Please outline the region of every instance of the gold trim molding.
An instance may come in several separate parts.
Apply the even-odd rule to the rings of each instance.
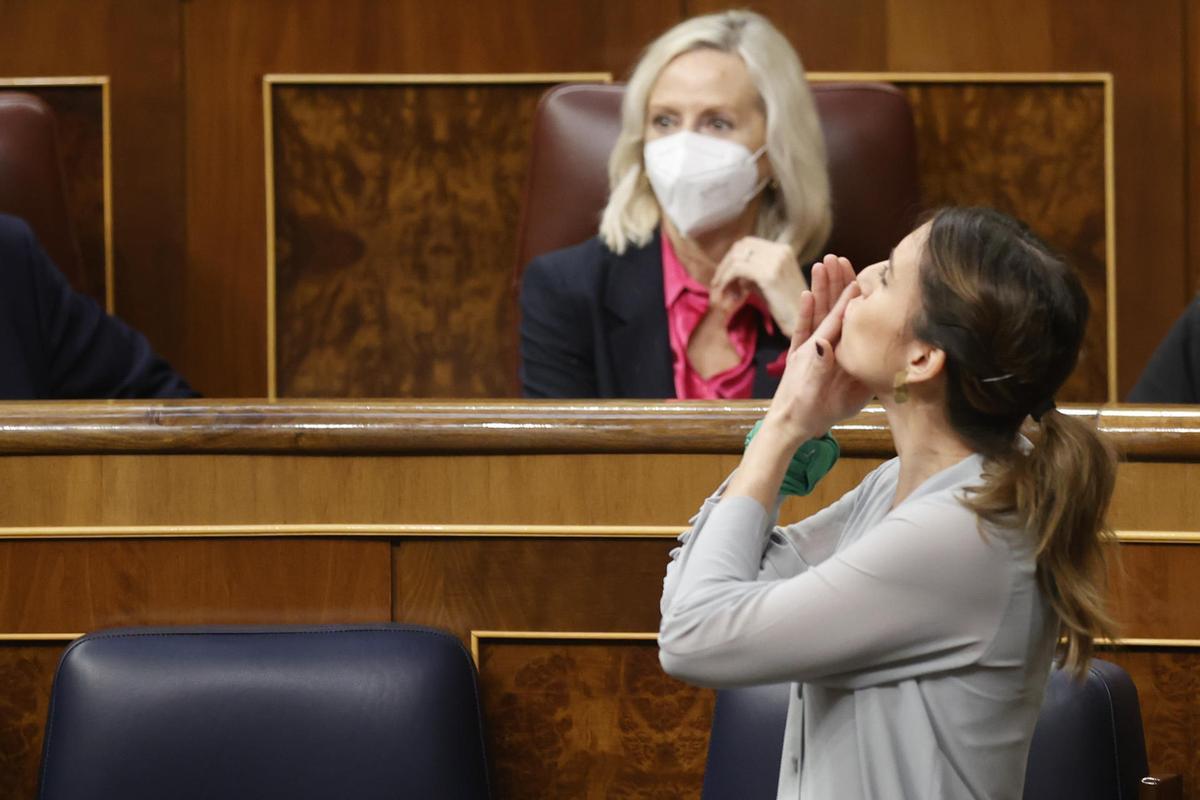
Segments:
[[[885,72],[809,72],[807,77],[810,82],[877,81],[904,84],[950,84],[955,83],[1000,84],[1089,84],[1102,86],[1104,95],[1104,156],[1107,400],[1114,403],[1118,400],[1116,307],[1115,156],[1113,74],[1108,72]],[[271,86],[279,85],[503,84],[522,83],[612,82],[612,74],[605,72],[569,72],[562,73],[372,74],[268,74],[263,77],[264,144],[267,215],[267,374],[268,398],[277,399],[277,385],[275,209],[273,163],[273,126],[271,108]]]
[[[471,630],[469,644],[471,655],[478,669],[480,662],[480,648],[483,641],[536,642],[638,642],[657,641],[658,632],[607,632],[561,631],[495,630]],[[1113,640],[1103,639],[1097,640],[1097,646],[1106,650],[1117,649],[1132,649],[1183,650],[1200,649],[1200,639],[1142,638],[1128,638]]]
[[[105,309],[110,314],[115,313],[115,273],[113,231],[111,115],[110,77],[106,75],[96,76],[67,76],[0,78],[0,88],[18,89],[89,87],[98,86],[101,90],[102,122],[102,174],[105,294]]]
[[[254,524],[19,526],[0,527],[0,540],[26,539],[229,538],[299,538],[322,537],[355,538],[529,538],[546,539],[569,538],[607,539],[675,539],[687,525],[581,525],[559,524],[501,524],[479,523],[453,524],[410,523],[396,524],[344,523],[288,523],[284,524]],[[1116,539],[1123,544],[1156,544],[1189,545],[1200,544],[1200,531],[1153,531],[1121,530],[1115,532]]]

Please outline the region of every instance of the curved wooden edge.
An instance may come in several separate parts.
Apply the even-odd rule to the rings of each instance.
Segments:
[[[767,410],[763,401],[533,401],[511,400],[466,401],[342,400],[182,400],[178,401],[73,401],[0,403],[0,454],[170,453],[525,454],[552,453],[741,453],[745,433]],[[1063,411],[1087,419],[1110,434],[1123,455],[1130,460],[1200,460],[1200,408],[1129,406],[1066,406]],[[889,457],[894,451],[882,408],[873,405],[833,430],[846,457]]]

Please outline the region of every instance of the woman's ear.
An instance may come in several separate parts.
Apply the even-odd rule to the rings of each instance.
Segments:
[[[908,383],[913,384],[931,381],[943,373],[945,366],[945,353],[942,349],[917,341],[911,351],[907,367]]]

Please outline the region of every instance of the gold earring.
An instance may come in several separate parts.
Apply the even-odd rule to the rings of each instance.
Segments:
[[[896,403],[905,403],[909,397],[907,381],[907,370],[900,370],[894,375],[893,384],[894,399]]]

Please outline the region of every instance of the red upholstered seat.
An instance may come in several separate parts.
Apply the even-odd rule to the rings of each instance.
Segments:
[[[69,213],[63,172],[59,155],[54,114],[39,97],[19,92],[0,92],[0,212],[22,218],[31,226],[45,250],[75,288],[85,290],[82,255]]]
[[[891,247],[913,227],[918,209],[916,140],[911,109],[903,93],[887,83],[813,83],[814,97],[826,139],[834,209],[833,231],[825,250],[849,257],[858,269],[886,257]],[[619,132],[623,85],[569,84],[551,88],[541,99],[535,117],[531,159],[518,241],[517,276],[530,259],[539,254],[576,243],[595,235],[608,192],[607,159]]]

